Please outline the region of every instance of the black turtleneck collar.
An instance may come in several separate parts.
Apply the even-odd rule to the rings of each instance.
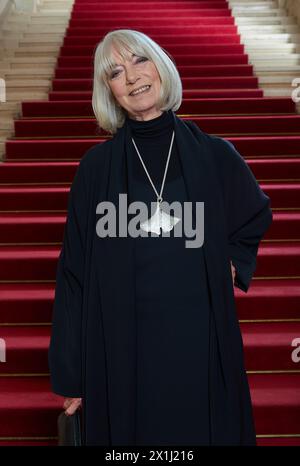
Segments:
[[[126,119],[131,129],[132,135],[142,138],[148,138],[162,136],[165,134],[169,134],[173,128],[174,124],[171,112],[172,110],[163,111],[161,115],[153,119],[146,121],[135,120],[126,115]]]

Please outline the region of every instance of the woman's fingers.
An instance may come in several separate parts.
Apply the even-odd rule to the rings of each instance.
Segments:
[[[72,401],[72,399],[70,398],[66,398],[68,399],[65,399],[63,406],[64,409],[67,409],[70,405]]]
[[[67,398],[64,403],[63,407],[65,410],[65,414],[69,415],[73,415],[77,409],[81,406],[81,398]]]
[[[73,415],[77,409],[78,409],[81,404],[81,400],[75,400],[75,402],[74,400],[66,410],[65,413],[68,415]]]

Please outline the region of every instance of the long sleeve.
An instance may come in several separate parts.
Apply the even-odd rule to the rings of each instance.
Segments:
[[[63,243],[58,262],[56,276],[56,285],[52,321],[52,331],[48,355],[51,385],[54,392],[61,395],[71,397],[82,397],[82,377],[81,370],[82,352],[81,341],[83,280],[85,260],[85,253],[87,218],[87,194],[84,167],[81,160],[76,173],[69,193],[67,218],[64,231]]]
[[[229,252],[232,262],[236,269],[236,275],[234,285],[247,293],[253,275],[255,271],[257,254],[260,241],[272,222],[272,211],[270,207],[270,198],[263,192],[247,164],[232,143],[221,138],[213,137],[215,144],[220,177],[223,190],[225,213],[227,223]]]

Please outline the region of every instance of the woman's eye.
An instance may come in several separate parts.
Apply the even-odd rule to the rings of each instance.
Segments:
[[[110,77],[112,79],[116,76],[118,75],[119,71],[116,71],[112,73]]]
[[[149,60],[145,57],[139,57],[137,60],[137,62],[144,61],[146,61]]]

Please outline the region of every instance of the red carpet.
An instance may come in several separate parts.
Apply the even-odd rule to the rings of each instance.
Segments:
[[[235,290],[238,311],[245,348],[245,360],[252,396],[259,445],[300,445],[300,364],[292,361],[292,341],[300,336],[300,118],[296,112],[295,103],[287,97],[264,97],[239,37],[237,27],[226,0],[212,1],[191,0],[187,1],[90,1],[76,0],[58,60],[48,102],[22,102],[22,117],[15,121],[15,136],[7,141],[5,162],[0,167],[0,334],[7,344],[7,363],[0,363],[0,445],[55,445],[57,440],[56,421],[64,400],[50,391],[47,359],[57,260],[63,235],[68,193],[78,162],[88,148],[108,137],[103,130],[99,135],[91,105],[92,81],[92,55],[97,43],[105,33],[114,28],[133,28],[147,33],[174,56],[183,82],[183,102],[176,114],[184,119],[193,119],[201,129],[232,141],[246,160],[264,191],[271,197],[274,220],[260,247],[255,275],[248,294]]]

